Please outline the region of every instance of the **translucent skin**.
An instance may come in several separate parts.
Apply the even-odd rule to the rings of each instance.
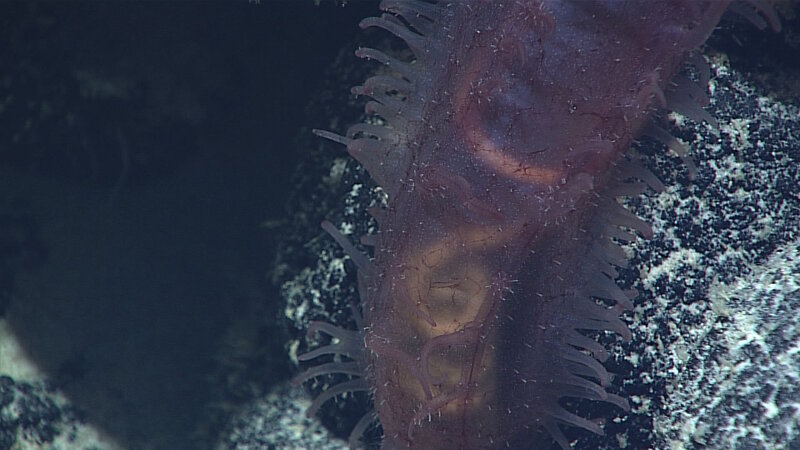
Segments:
[[[648,1],[555,0],[442,2],[435,8],[427,3],[386,0],[382,8],[404,17],[415,32],[410,34],[397,19],[368,19],[363,25],[383,27],[407,41],[420,62],[418,66],[401,64],[362,50],[362,56],[380,59],[411,82],[375,77],[356,90],[377,100],[366,107],[389,122],[385,130],[361,126],[347,138],[326,136],[348,145],[348,149],[390,193],[390,205],[380,216],[374,259],[359,272],[364,315],[365,365],[384,435],[383,448],[457,449],[530,448],[538,430],[545,427],[561,446],[567,445],[558,428],[562,423],[602,433],[599,424],[566,412],[558,403],[563,396],[603,400],[625,408],[628,403],[604,390],[610,379],[600,364],[606,350],[576,330],[611,330],[628,339],[630,332],[617,316],[632,305],[613,282],[613,265],[625,264],[608,243],[622,226],[648,234],[647,225],[613,211],[608,190],[623,177],[614,169],[635,137],[639,136],[657,107],[667,107],[665,88],[692,50],[705,41],[729,3],[720,0]],[[379,139],[351,138],[365,131]],[[404,93],[406,99],[384,94],[388,91]],[[604,298],[603,307],[591,298]]]

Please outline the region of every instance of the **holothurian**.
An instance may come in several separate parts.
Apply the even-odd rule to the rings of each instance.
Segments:
[[[617,198],[662,186],[627,150],[636,138],[648,133],[679,153],[693,171],[685,149],[653,120],[655,111],[669,110],[714,123],[705,111],[708,64],[693,52],[706,40],[732,2],[725,0],[605,1],[597,0],[456,1],[384,0],[382,16],[363,20],[362,27],[381,27],[404,41],[414,56],[404,60],[367,47],[357,50],[357,56],[382,63],[387,69],[352,90],[370,98],[365,111],[377,120],[352,126],[344,136],[317,130],[319,135],[344,145],[388,194],[388,206],[371,210],[380,231],[361,240],[373,249],[371,256],[361,252],[328,221],[322,224],[357,265],[360,305],[355,311],[359,330],[346,330],[327,323],[313,322],[309,331],[326,333],[334,340],[299,357],[304,361],[331,354],[335,359],[308,369],[296,378],[297,383],[332,372],[351,377],[316,397],[311,412],[339,393],[362,390],[372,394],[376,410],[364,416],[351,433],[351,447],[377,416],[383,429],[382,448],[478,449],[547,447],[543,433],[563,448],[570,448],[563,426],[603,433],[601,423],[570,412],[562,405],[565,398],[597,400],[628,410],[628,401],[608,390],[611,377],[602,364],[609,352],[594,337],[607,330],[629,340],[631,334],[619,314],[631,309],[635,292],[620,290],[614,279],[627,262],[618,242],[652,234],[648,225],[619,204]],[[765,0],[743,0],[734,8],[758,25],[780,28],[776,14]]]

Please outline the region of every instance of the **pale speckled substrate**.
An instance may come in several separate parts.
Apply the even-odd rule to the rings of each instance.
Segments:
[[[287,383],[279,386],[265,398],[252,404],[231,421],[228,429],[215,447],[216,450],[260,450],[264,449],[301,450],[311,449],[322,450],[345,450],[349,448],[345,442],[332,437],[326,429],[315,418],[307,418],[305,411],[312,404],[306,392],[301,388],[294,388]]]
[[[59,391],[49,386],[44,376],[28,358],[4,319],[0,319],[0,450],[11,444],[13,450],[123,450],[120,446],[104,433],[85,423],[66,397]]]
[[[676,362],[677,374],[666,387],[670,390],[669,407],[655,418],[655,429],[673,449],[697,447],[736,449],[800,449],[800,314],[800,241],[795,241],[776,253],[765,263],[749,274],[727,285],[716,284],[709,291],[709,299],[717,318],[709,321],[705,336],[687,348],[681,362]],[[719,337],[709,339],[712,334]]]
[[[624,385],[633,395],[634,414],[651,421],[651,439],[657,448],[684,449],[800,449],[800,307],[798,242],[800,218],[800,112],[796,106],[780,103],[754,88],[720,59],[715,61],[711,113],[719,120],[720,130],[678,122],[677,131],[691,147],[701,172],[695,184],[675,180],[675,166],[662,156],[649,160],[657,175],[668,182],[664,193],[630,201],[632,210],[655,226],[655,239],[637,242],[628,248],[634,255],[632,266],[639,268],[640,278],[634,285],[642,290],[632,322],[633,342],[623,353],[633,369]],[[620,441],[636,442],[636,430],[627,430]]]

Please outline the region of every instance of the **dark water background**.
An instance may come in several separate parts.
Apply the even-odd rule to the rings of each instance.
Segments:
[[[128,448],[201,448],[235,403],[247,401],[290,375],[277,288],[271,282],[276,241],[292,227],[286,220],[286,200],[293,188],[290,175],[308,151],[297,144],[321,114],[313,107],[328,68],[342,46],[360,32],[356,22],[375,10],[374,2],[362,2],[343,8],[334,1],[286,1],[72,2],[0,2],[0,296],[0,312],[38,367],[66,394],[84,420],[96,425]]]

